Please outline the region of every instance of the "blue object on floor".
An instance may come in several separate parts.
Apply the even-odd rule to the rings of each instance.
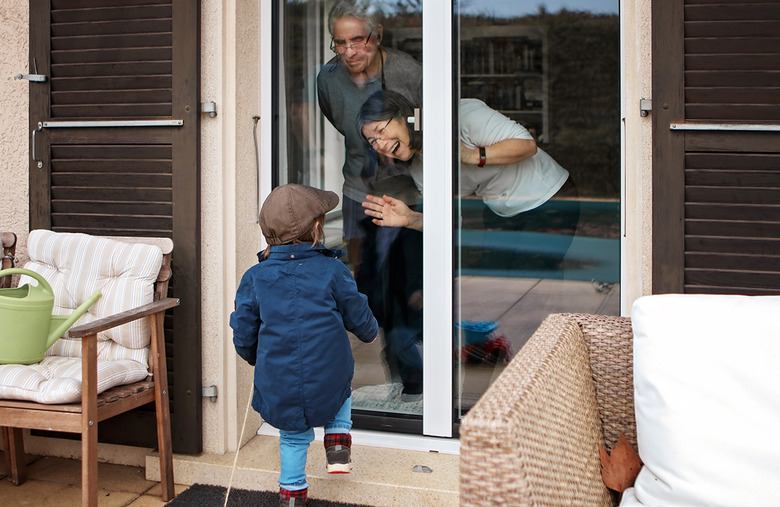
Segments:
[[[495,331],[499,327],[499,323],[495,321],[480,321],[462,320],[462,321],[455,323],[455,327],[459,330],[463,344],[469,345],[486,341],[491,333]]]

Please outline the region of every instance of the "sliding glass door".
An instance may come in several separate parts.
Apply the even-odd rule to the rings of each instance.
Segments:
[[[618,313],[620,212],[619,45],[617,4],[574,0],[563,7],[552,2],[410,0],[405,2],[389,1],[286,0],[272,2],[262,28],[271,40],[262,92],[272,105],[272,117],[264,119],[263,190],[271,184],[301,183],[331,190],[340,195],[340,206],[327,217],[326,243],[347,252],[344,258],[382,327],[381,339],[370,345],[354,340],[353,417],[356,427],[443,437],[457,436],[458,422],[523,345],[548,313],[562,311]]]
[[[619,22],[617,1],[583,0],[530,2],[491,0],[472,2],[460,1],[457,21],[458,75],[453,77],[453,86],[459,87],[458,138],[464,153],[454,173],[454,319],[457,364],[456,419],[463,416],[523,346],[548,314],[560,312],[619,314],[620,190],[620,119]],[[485,147],[484,160],[473,153]]]

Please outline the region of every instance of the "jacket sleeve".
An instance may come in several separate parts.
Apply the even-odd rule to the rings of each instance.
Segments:
[[[346,266],[337,260],[339,264],[335,278],[335,296],[338,309],[342,316],[343,322],[346,329],[356,335],[361,341],[369,343],[375,339],[379,331],[378,323],[370,309],[365,295],[358,292],[356,282]]]
[[[233,342],[238,355],[254,366],[256,362],[259,329],[261,320],[257,300],[254,293],[251,275],[247,271],[242,278],[236,294],[235,308],[230,317],[230,325],[233,330]]]

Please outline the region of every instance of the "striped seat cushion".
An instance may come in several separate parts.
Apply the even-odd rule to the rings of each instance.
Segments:
[[[0,365],[0,398],[7,399],[32,401],[47,404],[71,403],[80,401],[81,393],[81,379],[82,367],[80,358],[47,356],[39,363],[31,365],[22,365],[12,364]],[[148,375],[146,367],[137,361],[127,360],[110,360],[106,361],[98,361],[98,393],[113,387],[143,380]]]
[[[30,260],[24,267],[41,274],[53,288],[55,297],[53,313],[58,315],[69,314],[98,289],[103,295],[76,324],[84,324],[152,302],[155,282],[162,264],[162,252],[158,246],[135,243],[126,243],[112,239],[73,233],[57,233],[46,230],[35,230],[30,233],[28,241],[28,253]],[[19,399],[48,403],[66,403],[78,400],[81,390],[81,341],[66,336],[56,341],[46,353],[43,362],[33,365],[0,365],[0,398]],[[98,334],[99,392],[115,386],[140,380],[146,377],[149,357],[150,334],[149,319],[145,318],[128,323]],[[22,275],[19,284],[38,284],[34,279]]]

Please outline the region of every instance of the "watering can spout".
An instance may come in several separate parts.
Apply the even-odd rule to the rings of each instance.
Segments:
[[[67,332],[84,313],[102,297],[101,291],[96,291],[69,315],[65,316],[57,316],[53,315],[50,324],[50,329],[46,345],[46,350],[50,347],[63,335]]]

